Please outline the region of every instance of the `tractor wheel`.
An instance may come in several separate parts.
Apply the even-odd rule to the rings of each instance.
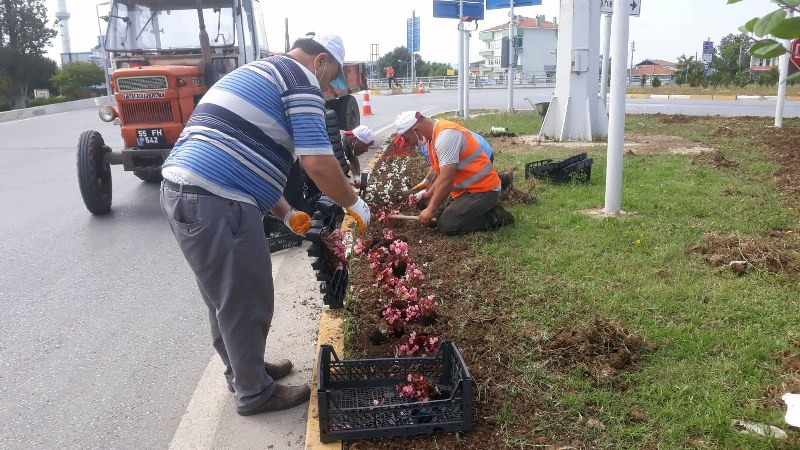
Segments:
[[[92,130],[82,132],[79,141],[77,155],[77,165],[79,186],[84,203],[88,210],[93,214],[97,215],[109,213],[112,200],[112,181],[110,164],[104,161],[104,156],[111,151],[105,144],[101,134]]]
[[[360,125],[360,113],[358,104],[355,98],[351,94],[338,99],[336,103],[335,108],[338,120],[338,125],[341,130],[352,130]]]
[[[149,182],[161,182],[163,178],[162,178],[160,169],[156,168],[157,169],[146,169],[134,170],[134,175],[141,179],[142,181]]]

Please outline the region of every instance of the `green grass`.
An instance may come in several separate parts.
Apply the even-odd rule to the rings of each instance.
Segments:
[[[752,84],[741,88],[735,86],[714,88],[710,86],[708,88],[698,87],[691,87],[687,85],[681,86],[674,85],[668,86],[662,86],[657,88],[636,86],[629,86],[626,93],[635,93],[671,95],[685,94],[692,95],[749,95],[772,96],[777,95],[777,85],[761,86]],[[800,95],[800,84],[787,86],[787,95]]]
[[[491,127],[506,127],[510,133],[525,134],[537,134],[541,126],[542,121],[538,115],[530,112],[524,113],[489,113],[480,110],[476,111],[471,111],[471,116],[478,116],[472,117],[466,121],[464,119],[448,115],[442,115],[443,118],[454,121],[461,124],[468,123],[468,128],[473,131],[485,135],[491,135]]]
[[[605,431],[587,430],[597,448],[685,448],[702,441],[709,448],[789,448],[779,442],[740,435],[730,427],[730,419],[739,418],[785,427],[781,411],[747,406],[747,399],[760,399],[764,385],[781,383],[779,367],[770,354],[785,347],[790,336],[798,337],[798,277],[754,272],[740,278],[725,270],[711,267],[686,249],[710,232],[756,235],[800,226],[800,216],[784,206],[772,178],[773,166],[759,150],[755,137],[719,138],[709,135],[731,119],[713,118],[683,124],[665,124],[656,116],[628,116],[628,131],[677,135],[715,145],[729,158],[740,162],[739,168],[722,170],[691,162],[691,156],[667,154],[624,158],[623,209],[633,214],[623,218],[592,218],[581,211],[604,206],[605,148],[597,145],[591,153],[595,160],[590,185],[541,186],[536,205],[510,207],[517,219],[516,225],[488,234],[482,250],[498,260],[508,289],[515,294],[510,326],[550,331],[601,317],[613,319],[659,348],[644,355],[636,370],[622,373],[619,378],[631,387],[623,392],[610,387],[592,387],[579,371],[547,372],[536,365],[536,355],[521,355],[512,365],[530,384],[546,383],[547,389],[536,389],[544,406],[556,402],[577,422],[588,406],[600,411],[598,419],[606,425]],[[514,129],[529,125],[530,116],[499,115],[468,120],[466,126],[478,130],[490,124]],[[524,166],[524,162],[560,155],[507,153],[498,155],[497,167]],[[625,414],[635,406],[649,417],[646,423],[631,423]],[[504,408],[497,421],[510,422],[525,411],[508,411]],[[733,186],[741,191],[739,195],[727,196],[722,193]],[[546,433],[551,424],[543,423],[537,433]],[[792,119],[787,126],[798,127],[800,120]]]

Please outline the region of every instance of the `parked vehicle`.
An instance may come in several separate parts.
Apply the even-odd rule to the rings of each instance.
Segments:
[[[78,181],[85,205],[92,214],[104,214],[110,212],[112,200],[112,186],[111,165],[120,165],[147,183],[161,181],[160,169],[198,102],[213,83],[232,70],[256,59],[269,55],[260,0],[113,0],[109,15],[103,17],[108,23],[105,46],[110,55],[115,105],[102,106],[99,111],[100,120],[119,124],[125,147],[116,151],[107,146],[99,132],[92,130],[83,132],[79,140],[77,154]],[[348,85],[346,90],[331,89],[324,93],[327,108],[334,111],[339,129],[352,129],[360,124],[359,106],[351,93],[366,89],[366,70],[363,63],[345,64],[344,71]]]

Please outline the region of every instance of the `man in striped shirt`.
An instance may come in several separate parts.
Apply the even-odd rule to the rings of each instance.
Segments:
[[[369,209],[350,187],[333,153],[326,129],[323,92],[334,82],[343,82],[344,47],[339,36],[317,36],[296,41],[291,52],[256,61],[234,70],[216,83],[200,101],[162,169],[164,180],[160,201],[180,248],[196,277],[201,295],[209,310],[213,345],[226,366],[225,376],[234,395],[237,414],[248,415],[290,408],[306,402],[310,394],[308,386],[285,386],[274,381],[292,371],[291,361],[264,362],[265,343],[274,311],[274,293],[269,250],[262,226],[262,215],[270,211],[285,221],[297,234],[303,234],[311,224],[307,213],[294,211],[281,196],[293,161],[298,157],[305,171],[322,191],[354,217],[363,231],[369,223]]]

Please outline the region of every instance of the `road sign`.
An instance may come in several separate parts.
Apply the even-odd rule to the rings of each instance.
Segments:
[[[420,52],[420,17],[416,16],[413,20],[413,24],[411,18],[407,19],[407,48],[409,53],[414,52]]]
[[[433,0],[433,16],[436,18],[446,18],[459,19],[460,15],[459,0]],[[463,16],[479,20],[484,20],[484,0],[463,0]]]
[[[709,53],[703,53],[702,58],[702,62],[706,64],[710,64],[713,60],[713,55]]]
[[[501,9],[510,8],[510,0],[486,0],[486,9]],[[514,0],[514,7],[533,6],[542,4],[542,0]]]
[[[600,0],[601,4],[601,14],[613,14],[613,8],[614,0]],[[641,0],[626,0],[631,2],[630,5],[631,9],[630,12],[630,16],[640,16],[641,8]]]
[[[709,54],[713,53],[714,47],[714,45],[713,41],[704,41],[703,44],[703,53],[707,53]]]
[[[791,52],[790,59],[799,71],[800,69],[800,38],[794,40],[790,46]]]

